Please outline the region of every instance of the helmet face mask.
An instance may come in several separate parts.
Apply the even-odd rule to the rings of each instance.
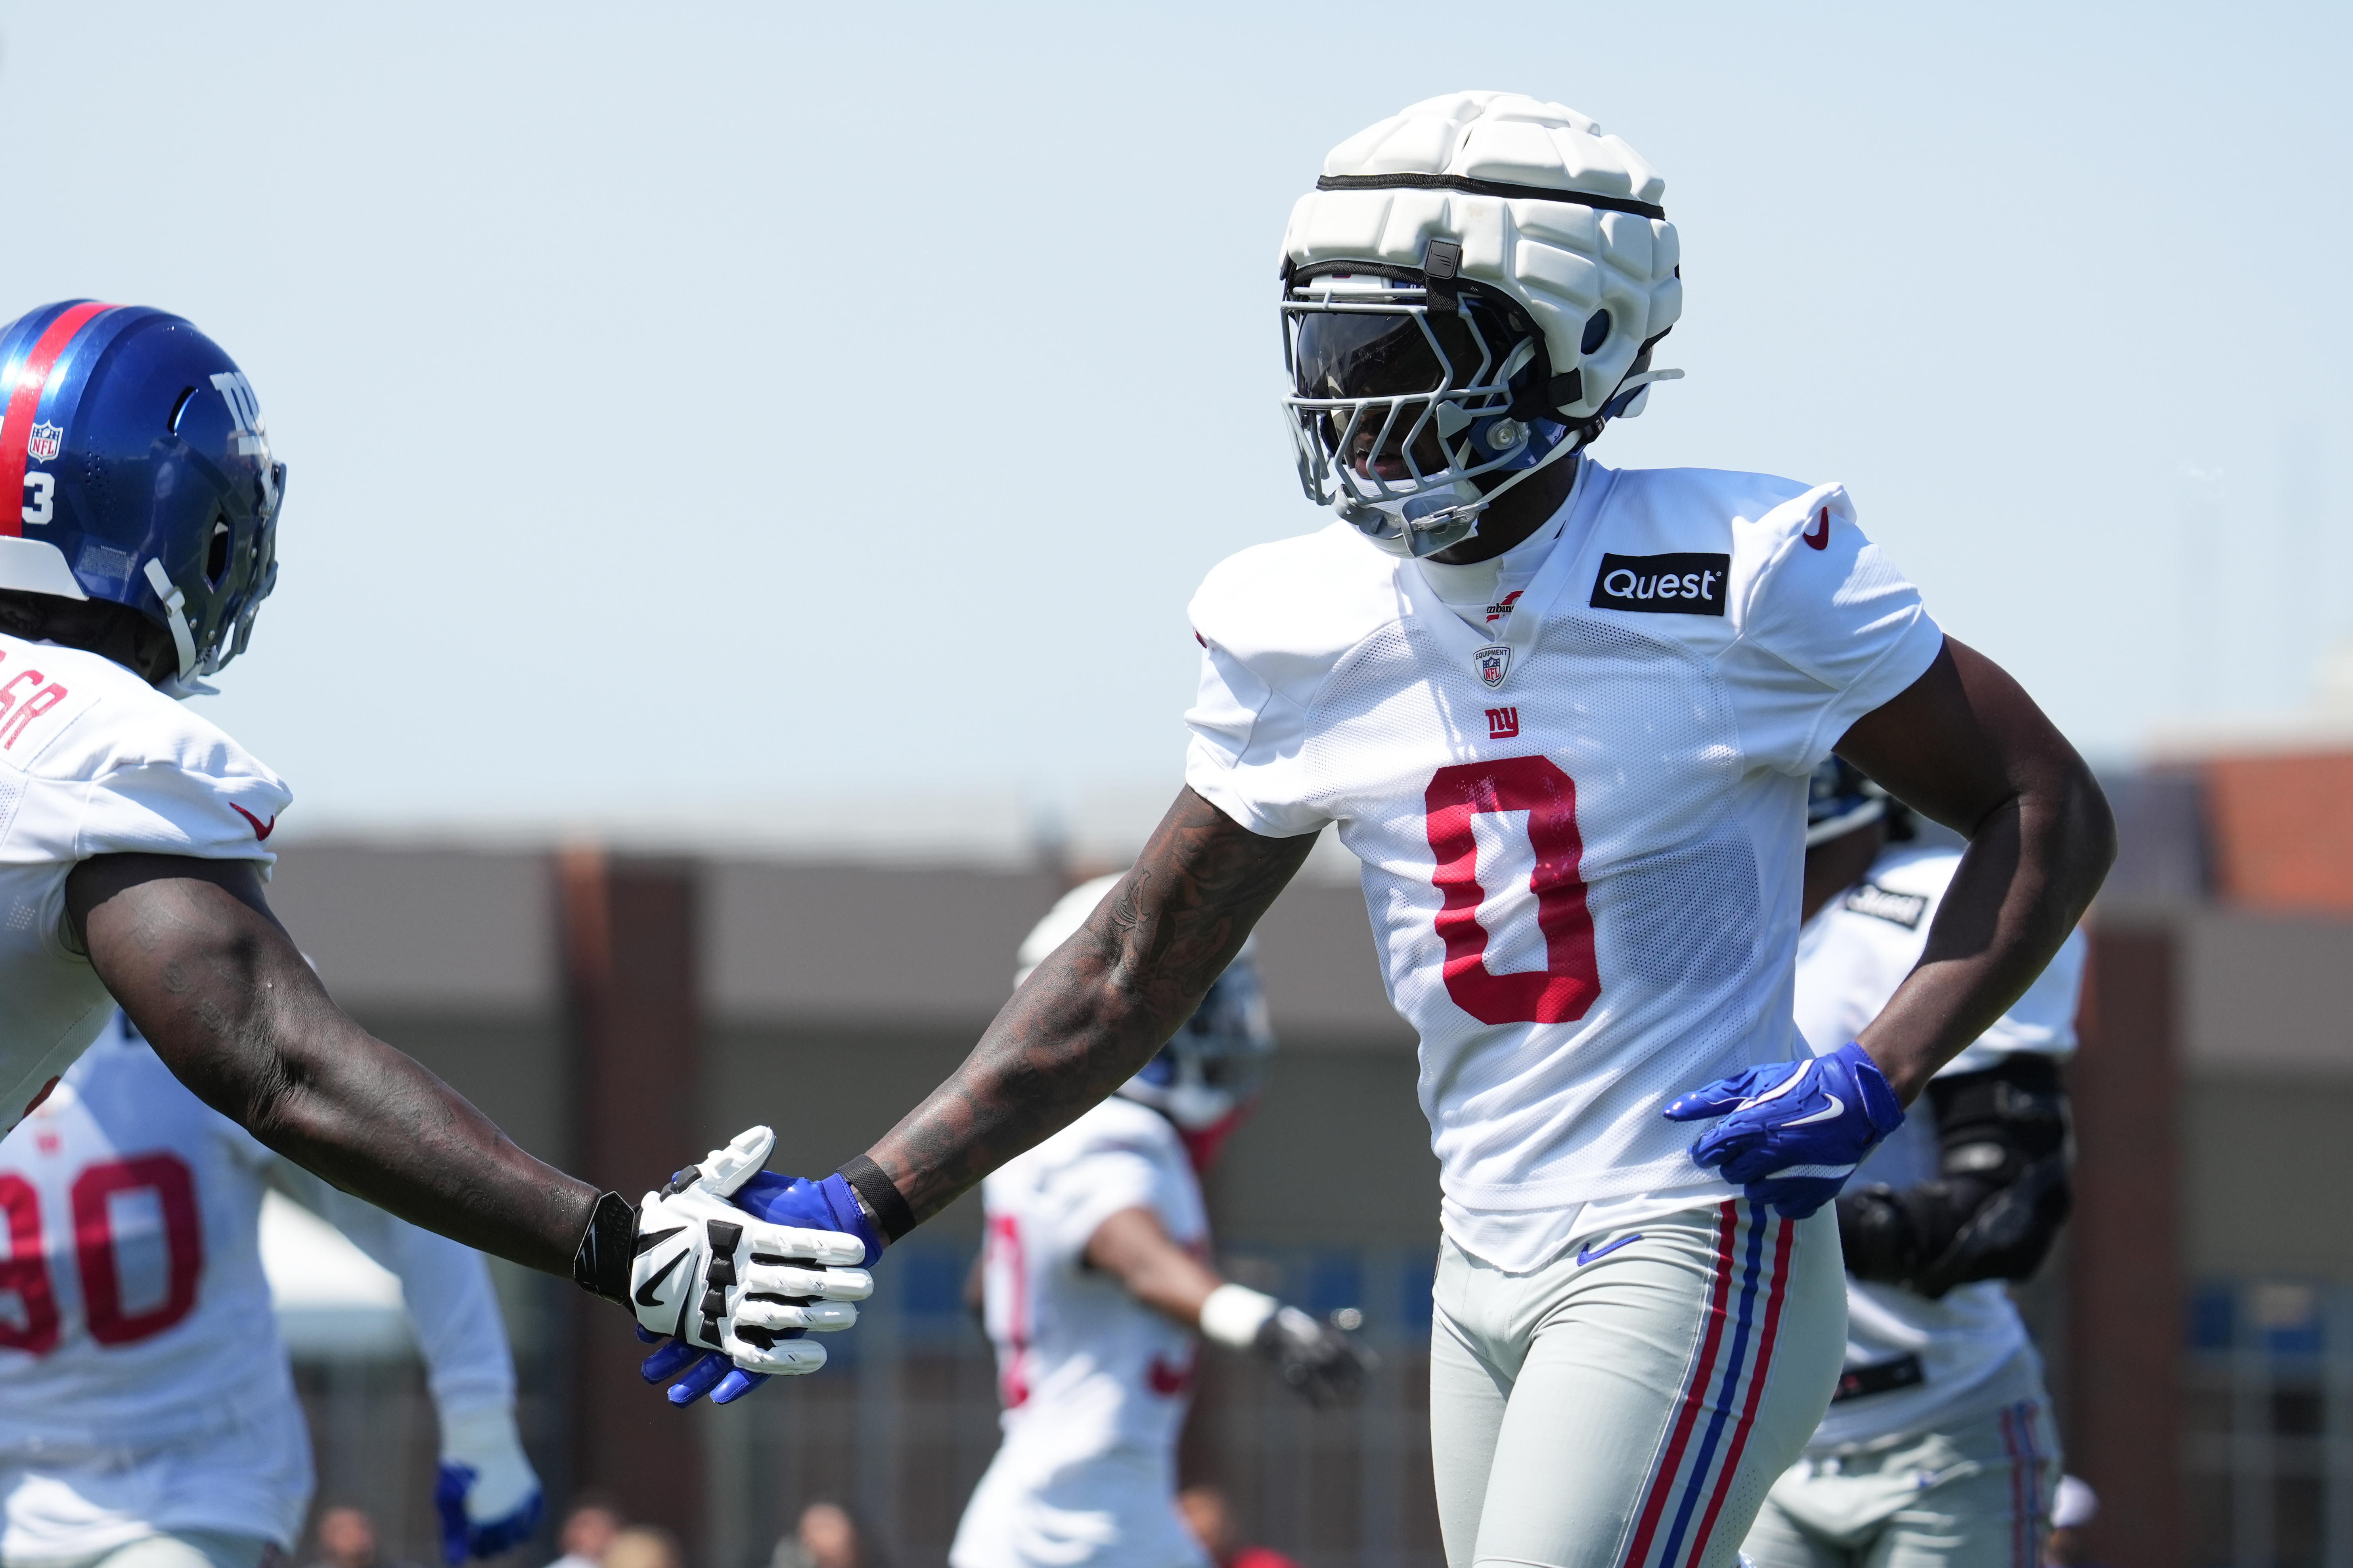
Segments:
[[[1550,374],[1542,334],[1504,293],[1468,281],[1435,300],[1427,281],[1409,281],[1343,264],[1288,279],[1282,305],[1289,388],[1282,401],[1305,492],[1388,547],[1416,556],[1436,553],[1474,532],[1492,488],[1480,480],[1532,471],[1551,455],[1569,429],[1556,418],[1526,416]]]

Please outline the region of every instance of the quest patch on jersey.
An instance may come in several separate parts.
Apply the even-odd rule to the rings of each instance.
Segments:
[[[1591,607],[1632,612],[1724,616],[1726,607],[1729,553],[1673,552],[1644,556],[1603,555],[1589,601]]]
[[[1924,895],[1898,893],[1866,881],[1850,890],[1842,901],[1842,907],[1848,910],[1889,921],[1911,930],[1916,930],[1927,908],[1928,899]]]

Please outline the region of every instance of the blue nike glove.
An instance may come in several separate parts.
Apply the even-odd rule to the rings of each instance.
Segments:
[[[846,1182],[838,1173],[815,1181],[760,1171],[732,1194],[731,1201],[755,1217],[777,1224],[851,1234],[866,1244],[863,1267],[871,1268],[883,1252],[882,1237]],[[747,1373],[734,1367],[725,1355],[638,1330],[640,1340],[659,1345],[641,1364],[640,1374],[648,1384],[670,1382],[665,1394],[672,1405],[682,1406],[708,1394],[713,1404],[729,1404],[768,1380],[765,1374]],[[777,1338],[799,1338],[806,1330],[778,1330]]]
[[[511,1405],[501,1405],[443,1418],[444,1430],[435,1497],[440,1524],[444,1562],[453,1568],[468,1559],[497,1556],[528,1542],[540,1523],[544,1502],[540,1483],[522,1449]]]
[[[1859,1045],[1852,1042],[1830,1056],[1760,1066],[1676,1098],[1663,1112],[1675,1122],[1722,1119],[1691,1146],[1692,1156],[1702,1167],[1718,1167],[1725,1179],[1742,1184],[1747,1197],[1791,1218],[1805,1218],[1832,1200],[1863,1157],[1903,1122],[1904,1112],[1879,1067]]]

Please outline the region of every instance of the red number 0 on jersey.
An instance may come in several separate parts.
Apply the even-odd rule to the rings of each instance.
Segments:
[[[204,1253],[193,1173],[181,1158],[167,1152],[94,1163],[81,1173],[71,1188],[73,1235],[87,1323],[93,1340],[108,1347],[136,1342],[162,1332],[185,1318],[195,1305]],[[42,1355],[55,1349],[59,1336],[59,1315],[45,1249],[38,1194],[15,1173],[0,1173],[0,1211],[5,1211],[10,1251],[0,1264],[0,1300],[13,1294],[21,1310],[16,1315],[0,1307],[0,1346]],[[165,1298],[147,1310],[133,1313],[124,1310],[111,1200],[117,1194],[152,1191],[157,1203],[167,1261]]]
[[[1583,845],[1575,820],[1575,784],[1568,775],[1546,757],[1528,756],[1448,766],[1436,772],[1426,794],[1427,833],[1436,861],[1433,880],[1444,898],[1434,925],[1444,944],[1443,976],[1449,994],[1457,1005],[1484,1024],[1571,1022],[1582,1018],[1599,993],[1592,922],[1579,870]],[[1489,936],[1476,914],[1486,895],[1477,879],[1477,850],[1472,823],[1478,814],[1525,811],[1536,864],[1530,881],[1547,959],[1544,971],[1493,973],[1484,963]]]

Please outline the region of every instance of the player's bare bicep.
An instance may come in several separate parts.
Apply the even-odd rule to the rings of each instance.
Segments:
[[[1971,835],[1991,814],[2036,787],[2083,770],[2073,750],[2014,679],[1996,663],[1949,637],[1936,661],[1912,686],[1854,723],[1834,749],[1908,805],[1958,832]]]
[[[1312,851],[1315,834],[1279,839],[1250,831],[1187,785],[1180,792],[1128,874],[1090,922],[1099,938],[1115,952],[1128,976],[1174,989],[1189,1007],[1232,960],[1251,929]]]
[[[147,854],[120,854],[93,857],[77,864],[66,880],[66,907],[72,933],[89,953],[94,924],[109,946],[123,941],[141,952],[155,952],[176,940],[216,938],[226,933],[227,908],[199,889],[215,888],[274,927],[256,862]]]

